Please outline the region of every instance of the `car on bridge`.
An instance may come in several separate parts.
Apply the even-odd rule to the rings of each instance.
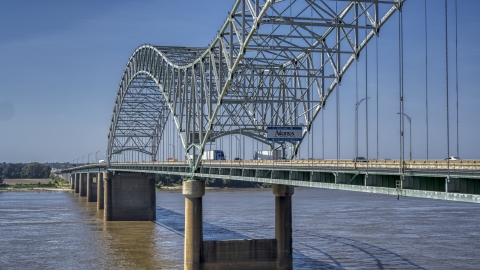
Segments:
[[[461,160],[461,158],[455,156],[452,156],[445,158],[445,160]]]
[[[369,160],[364,157],[357,157],[352,160],[354,162],[369,162],[367,161]]]

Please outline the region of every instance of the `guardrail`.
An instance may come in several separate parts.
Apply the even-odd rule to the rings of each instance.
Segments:
[[[354,162],[350,160],[324,160],[310,159],[308,160],[228,160],[216,161],[208,160],[202,161],[202,165],[211,166],[250,167],[254,166],[263,167],[300,167],[323,168],[339,168],[353,170],[365,170],[369,169],[376,170],[400,170],[402,163],[398,160],[371,160],[367,162]],[[406,160],[404,163],[404,169],[408,171],[419,170],[423,170],[440,171],[444,170],[461,171],[480,171],[480,160],[461,160],[451,161],[448,163],[444,160]],[[141,165],[166,166],[188,166],[188,162],[184,161],[156,161],[154,162],[128,162],[112,163],[111,166],[127,165],[130,166]],[[89,168],[99,168],[108,166],[103,163],[101,164],[92,164],[69,168],[63,171],[79,170]]]

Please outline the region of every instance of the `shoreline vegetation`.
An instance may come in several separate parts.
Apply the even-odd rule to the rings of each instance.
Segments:
[[[0,191],[4,191],[27,190],[61,190],[70,189],[70,185],[68,182],[57,176],[52,174],[50,178],[36,178],[30,179],[32,178],[22,179],[3,179],[2,183],[0,183]]]

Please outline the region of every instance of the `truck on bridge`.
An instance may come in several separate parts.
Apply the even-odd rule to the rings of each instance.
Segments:
[[[282,155],[281,150],[261,150],[255,152],[253,158],[255,160],[278,160],[283,158]]]
[[[211,150],[207,151],[204,151],[202,156],[202,160],[226,160],[226,157],[223,151],[224,150]],[[193,158],[191,154],[189,154],[188,157],[188,159],[192,159]]]

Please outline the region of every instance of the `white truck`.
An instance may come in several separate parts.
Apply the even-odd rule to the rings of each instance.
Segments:
[[[204,151],[202,156],[202,160],[226,160],[226,156],[225,156],[223,151],[221,150],[211,150],[209,151]],[[188,159],[192,159],[192,155],[190,153],[188,156]]]
[[[282,158],[282,155],[281,150],[263,150],[259,151],[255,151],[253,159],[256,160],[278,160]]]

